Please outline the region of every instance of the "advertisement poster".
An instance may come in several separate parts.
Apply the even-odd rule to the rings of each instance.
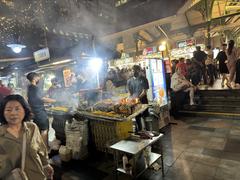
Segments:
[[[63,69],[63,74],[65,87],[70,87],[72,84],[72,71],[69,69],[65,69],[64,71]]]
[[[166,83],[165,76],[164,63],[162,60],[156,59],[148,59],[148,65],[149,65],[147,69],[147,78],[149,82],[150,88],[148,94],[149,100],[153,102],[155,102],[161,106],[167,105],[167,98]]]

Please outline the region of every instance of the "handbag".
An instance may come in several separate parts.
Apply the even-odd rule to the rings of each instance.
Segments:
[[[23,138],[22,148],[21,159],[21,168],[16,168],[11,171],[4,180],[28,180],[28,178],[25,172],[24,171],[25,166],[26,152],[26,134],[24,131]]]

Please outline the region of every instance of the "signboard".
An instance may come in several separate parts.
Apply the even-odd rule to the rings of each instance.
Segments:
[[[49,59],[50,57],[49,49],[47,48],[43,48],[45,49],[41,49],[37,51],[36,51],[33,53],[35,61],[36,62],[38,62]]]
[[[188,39],[186,40],[177,42],[177,47],[180,48],[187,47],[188,46],[192,46],[196,44],[196,43],[195,39]]]
[[[72,71],[70,69],[67,69],[63,70],[63,75],[65,87],[70,87],[72,84]]]
[[[157,51],[157,47],[147,47],[149,48],[145,48],[143,51],[142,55],[147,56],[145,55],[156,53]]]

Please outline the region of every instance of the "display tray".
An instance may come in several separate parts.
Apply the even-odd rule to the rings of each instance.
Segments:
[[[120,113],[118,117],[113,116],[109,116],[105,115],[95,114],[91,112],[86,111],[82,111],[78,110],[76,113],[77,116],[81,116],[85,117],[89,119],[97,119],[102,120],[119,121],[126,121],[131,119],[142,113],[148,108],[148,104],[141,104],[141,107],[140,107],[132,114],[126,117],[125,116],[121,116]]]

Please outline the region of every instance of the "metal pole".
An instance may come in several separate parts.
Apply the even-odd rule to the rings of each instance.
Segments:
[[[207,26],[207,45],[210,46],[211,44],[210,28],[211,22],[209,14],[208,1],[209,0],[205,0],[205,9],[206,13],[205,16],[206,14]]]

